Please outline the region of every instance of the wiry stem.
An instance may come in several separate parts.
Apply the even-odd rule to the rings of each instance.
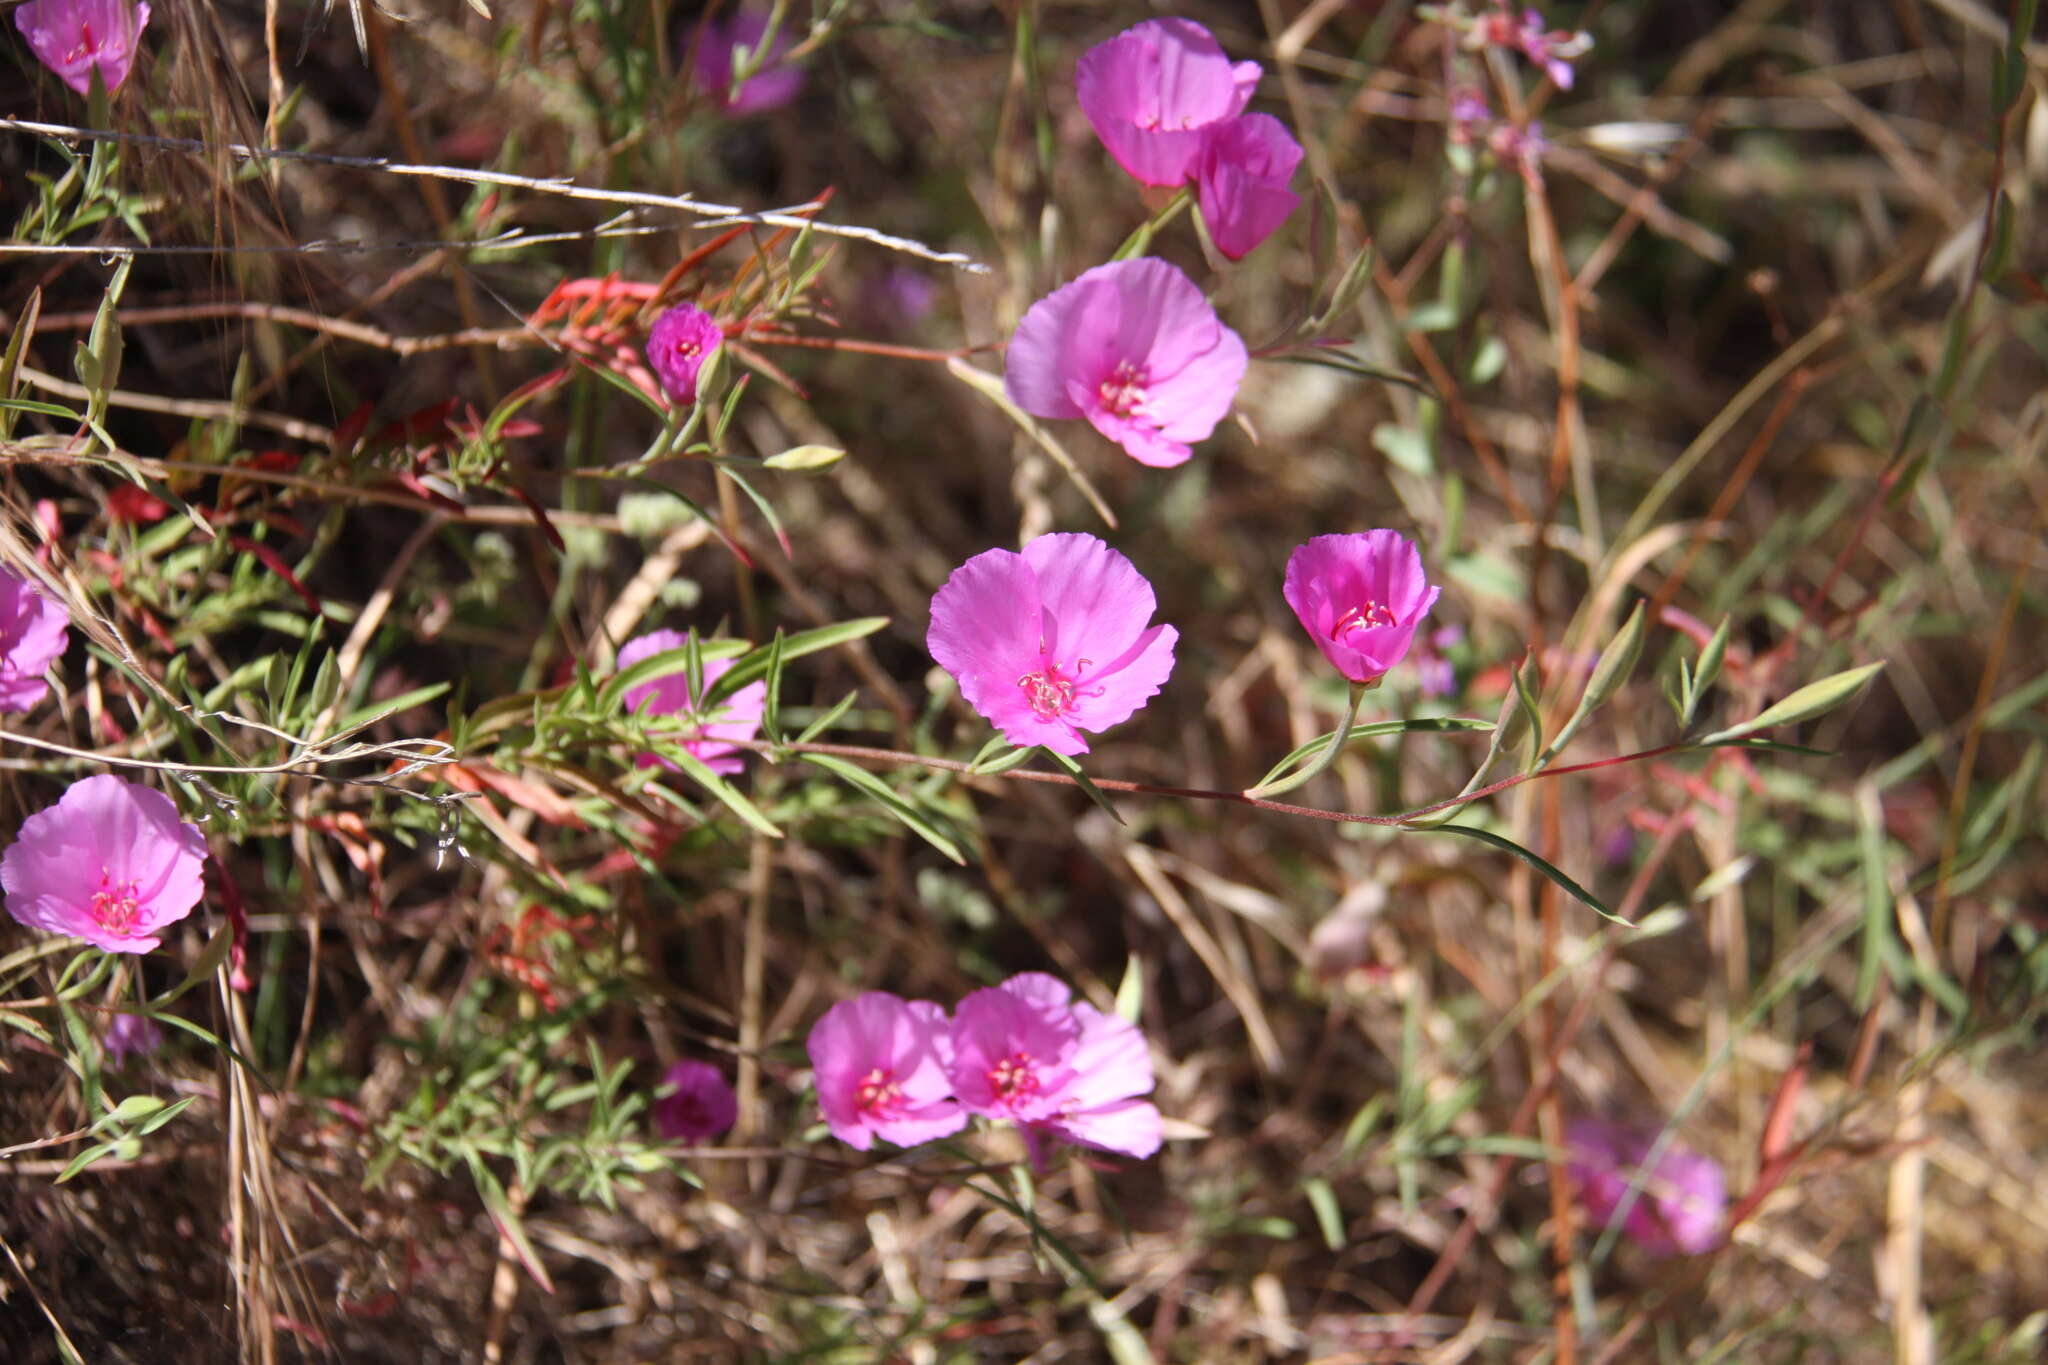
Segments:
[[[1291,790],[1304,784],[1320,774],[1332,764],[1345,745],[1360,708],[1364,694],[1374,684],[1353,682],[1347,707],[1327,746],[1310,762],[1292,774],[1246,789],[1242,795],[1255,799]]]

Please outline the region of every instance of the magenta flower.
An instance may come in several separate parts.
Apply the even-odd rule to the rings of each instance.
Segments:
[[[647,716],[673,719],[659,728],[715,773],[736,774],[744,767],[733,742],[753,739],[765,710],[766,682],[755,682],[740,688],[706,712],[698,707],[685,671],[680,669],[627,690],[622,700],[629,714],[645,709]],[[686,647],[688,636],[675,630],[656,630],[633,639],[619,649],[616,666],[622,671],[657,654]],[[701,681],[706,692],[734,665],[731,659],[704,660]],[[637,765],[677,767],[674,763],[652,753],[641,755]]]
[[[654,1126],[665,1140],[688,1143],[701,1142],[727,1131],[736,1121],[738,1109],[736,1094],[718,1067],[704,1061],[682,1060],[673,1064],[665,1074],[662,1089],[669,1092],[657,1099],[652,1112]]]
[[[1089,534],[1063,533],[1036,538],[1020,554],[995,548],[973,557],[956,569],[933,598],[927,644],[936,662],[956,679],[967,702],[1016,746],[1039,745],[1069,756],[1089,751],[1081,732],[1100,732],[1129,718],[1157,692],[1171,672],[1177,632],[1171,625],[1147,626],[1157,606],[1153,589],[1127,558]]]
[[[188,915],[201,897],[205,842],[199,827],[182,821],[172,800],[158,792],[106,774],[74,782],[57,804],[29,816],[0,861],[0,882],[9,914],[29,927],[78,938],[111,952],[142,953],[160,946],[160,931]]]
[[[689,408],[698,401],[698,378],[703,367],[722,345],[724,335],[717,321],[705,310],[686,304],[669,309],[658,318],[650,330],[646,355],[670,401],[680,408]]]
[[[141,1015],[122,1013],[115,1016],[102,1035],[101,1044],[107,1065],[118,1068],[134,1057],[149,1055],[157,1050],[165,1040],[162,1030],[153,1020]]]
[[[1163,1141],[1160,1116],[1154,1104],[1139,1098],[1153,1090],[1154,1076],[1144,1037],[1132,1022],[1071,1000],[1068,986],[1041,973],[1025,973],[966,997],[955,1012],[949,1069],[955,1094],[968,1113],[1019,1124],[1036,1165],[1041,1165],[1047,1139],[1057,1139],[1140,1158],[1152,1156]]]
[[[1567,1124],[1568,1171],[1591,1223],[1598,1227],[1609,1223],[1635,1181],[1641,1185],[1624,1219],[1623,1229],[1652,1255],[1700,1254],[1718,1242],[1726,1201],[1725,1181],[1719,1164],[1674,1140],[1666,1143],[1653,1171],[1638,1175],[1659,1135],[1657,1130],[1590,1118],[1578,1118]]]
[[[1353,684],[1373,684],[1407,654],[1416,629],[1441,592],[1427,583],[1420,555],[1413,544],[1391,530],[1319,536],[1294,550],[1287,565],[1283,596],[1325,657]]]
[[[0,712],[26,712],[42,701],[49,689],[44,675],[66,648],[68,637],[68,614],[26,580],[0,567]]]
[[[1190,458],[1190,442],[1207,438],[1228,412],[1249,360],[1238,334],[1221,323],[1206,298],[1188,277],[1167,262],[1146,258],[1099,265],[1032,305],[1007,348],[1005,384],[1009,397],[1028,413],[1045,418],[1083,418],[1142,464],[1172,467]]]
[[[1177,186],[1188,178],[1202,150],[1204,129],[1242,113],[1262,73],[1257,62],[1231,63],[1207,29],[1189,19],[1165,18],[1140,23],[1082,55],[1076,70],[1078,101],[1101,141],[1125,170],[1143,184]]]
[[[126,0],[31,0],[15,8],[15,23],[36,56],[79,95],[90,95],[95,67],[107,92],[117,91],[129,75],[136,53],[138,39],[151,14],[147,0],[132,5]]]
[[[903,1148],[951,1135],[965,1126],[967,1118],[953,1098],[945,1069],[950,1043],[946,1014],[938,1005],[925,1001],[907,1001],[887,992],[869,992],[834,1005],[813,1027],[806,1042],[823,1114],[834,1136],[859,1150],[868,1150],[876,1137]]]
[[[1246,114],[1210,128],[1195,170],[1199,208],[1217,249],[1232,260],[1243,258],[1284,222],[1301,201],[1287,186],[1305,151],[1278,120],[1264,114]]]
[[[766,59],[754,66],[754,74],[734,89],[734,77],[740,48],[752,55],[767,32],[768,16],[758,11],[742,9],[723,19],[715,19],[705,24],[697,40],[695,70],[698,83],[730,114],[743,115],[764,111],[791,102],[801,91],[805,76],[800,68],[780,62],[793,43],[787,22],[779,27]]]

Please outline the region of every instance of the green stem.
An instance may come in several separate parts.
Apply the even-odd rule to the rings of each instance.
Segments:
[[[1183,185],[1160,210],[1131,234],[1111,257],[1110,261],[1121,261],[1144,255],[1154,235],[1187,208],[1192,201],[1189,189]]]
[[[1345,746],[1365,695],[1371,684],[1355,683],[1351,685],[1349,701],[1344,715],[1331,737],[1331,742],[1310,762],[1292,774],[1245,790],[1242,794],[1249,799],[1258,799],[1291,790],[1306,783],[1327,769]]]

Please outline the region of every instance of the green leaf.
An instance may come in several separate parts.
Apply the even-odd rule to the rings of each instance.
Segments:
[[[784,662],[862,639],[879,631],[889,623],[890,618],[877,616],[859,618],[797,633],[784,639],[779,653]],[[737,662],[706,689],[705,704],[710,705],[730,696],[740,688],[767,675],[771,650],[766,645],[741,656]]]
[[[120,1140],[113,1140],[99,1143],[86,1149],[73,1158],[57,1176],[54,1182],[60,1184],[66,1182],[102,1158],[115,1152],[121,1144]]]
[[[844,458],[847,452],[839,448],[821,445],[801,445],[767,457],[763,462],[765,467],[786,472],[814,472],[829,468]]]
[[[1421,476],[1431,476],[1435,471],[1435,461],[1426,439],[1420,431],[1390,423],[1382,423],[1375,426],[1371,434],[1372,444],[1399,468]]]
[[[1542,762],[1546,762],[1563,750],[1585,722],[1604,705],[1630,676],[1639,657],[1646,630],[1642,603],[1638,603],[1615,638],[1601,654],[1578,706],[1571,717],[1545,750]]]
[[[501,1184],[476,1155],[467,1153],[467,1159],[476,1188],[491,1217],[529,1275],[544,1292],[554,1293],[554,1286],[544,1266],[527,1236],[521,1220],[513,1210]]]
[[[1696,665],[1690,670],[1681,699],[1681,728],[1690,726],[1707,691],[1717,679],[1723,665],[1731,628],[1731,618],[1724,616],[1706,644],[1702,646]]]
[[[1758,730],[1799,722],[1824,714],[1850,697],[1871,677],[1885,666],[1880,661],[1831,675],[1802,687],[1750,720],[1703,738],[1699,743],[1709,745],[1750,734]]]
[[[738,657],[750,651],[749,642],[739,640],[695,641],[693,636],[690,643],[649,656],[626,669],[616,672],[600,686],[595,703],[597,711],[608,713],[620,708],[625,693],[656,679],[688,671],[693,657],[705,661]],[[477,719],[482,721],[493,708],[489,704],[477,712]],[[516,709],[523,709],[532,701],[530,697]]]
[[[1087,794],[1094,803],[1120,825],[1126,823],[1104,792],[1095,785],[1075,760],[1068,756],[1049,749],[1041,749],[1047,758],[1074,778],[1077,786]]]
[[[1359,739],[1380,735],[1409,732],[1435,733],[1493,730],[1495,723],[1473,718],[1455,717],[1436,717],[1362,724],[1351,726],[1344,742],[1346,746]],[[1277,763],[1255,786],[1267,787],[1329,745],[1334,738],[1334,730],[1322,734],[1298,747]]]
[[[858,696],[858,690],[849,692],[834,705],[810,723],[797,737],[796,743],[807,743],[828,730],[852,708]]]
[[[1514,675],[1513,684],[1517,707],[1517,730],[1526,736],[1529,755],[1523,771],[1532,773],[1540,765],[1543,749],[1543,735],[1540,708],[1537,697],[1538,685],[1536,657],[1531,653]],[[1505,740],[1502,747],[1511,747],[1514,740]]]
[[[967,861],[955,843],[901,795],[874,774],[833,755],[804,753],[797,755],[801,760],[828,771],[878,802],[892,815],[956,864],[965,865]]]
[[[1328,1181],[1318,1176],[1303,1181],[1303,1191],[1310,1204],[1327,1247],[1334,1252],[1341,1251],[1346,1243],[1342,1212],[1334,1192]]]
[[[1623,919],[1589,891],[1555,866],[1532,851],[1498,834],[1472,826],[1455,824],[1445,824],[1431,827],[1409,826],[1418,832],[1452,834],[1470,838],[1489,845],[1520,859],[1586,906],[1612,922],[1633,927],[1630,921]]]
[[[340,738],[376,723],[399,712],[436,699],[450,690],[452,684],[443,682],[414,689],[394,698],[364,706],[347,715],[338,731],[331,739]]]
[[[746,797],[730,785],[681,744],[662,740],[651,740],[656,754],[675,763],[685,774],[731,810],[753,829],[772,838],[782,838],[782,832]]]
[[[0,356],[0,399],[12,400],[16,391],[20,362],[36,326],[41,307],[41,291],[39,286],[32,290],[17,319],[13,332]],[[13,420],[8,414],[10,404],[0,403],[0,439],[11,437]],[[59,409],[63,414],[77,420],[67,409]]]

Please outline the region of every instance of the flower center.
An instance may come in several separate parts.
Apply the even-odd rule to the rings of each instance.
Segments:
[[[81,20],[79,42],[67,55],[65,59],[66,63],[75,63],[83,59],[97,56],[100,49],[100,43],[93,33],[90,22]]]
[[[1038,1094],[1040,1087],[1032,1055],[1021,1050],[998,1061],[986,1074],[996,1098],[1012,1103]]]
[[[1390,608],[1374,599],[1368,599],[1360,606],[1355,606],[1347,610],[1331,627],[1330,637],[1334,642],[1349,631],[1392,626],[1398,623]]]
[[[1042,720],[1054,720],[1072,707],[1077,694],[1076,677],[1063,671],[1058,661],[1049,661],[1040,669],[1021,676],[1017,684],[1035,715]],[[1076,661],[1075,675],[1089,667],[1092,662],[1084,658]]]
[[[100,889],[92,895],[90,913],[96,923],[112,935],[126,937],[135,931],[135,920],[139,910],[137,880],[131,879],[115,882],[108,871],[103,868]]]
[[[688,361],[696,358],[702,353],[702,348],[696,340],[687,338],[675,342],[673,347],[674,353],[680,360]]]
[[[1144,401],[1149,375],[1145,368],[1128,360],[1120,362],[1113,372],[1103,378],[1098,387],[1098,397],[1105,410],[1117,417],[1127,419],[1135,414]]]
[[[863,1077],[856,1091],[857,1108],[863,1113],[876,1114],[886,1113],[898,1107],[902,1098],[902,1089],[895,1081],[892,1072],[877,1066]]]

